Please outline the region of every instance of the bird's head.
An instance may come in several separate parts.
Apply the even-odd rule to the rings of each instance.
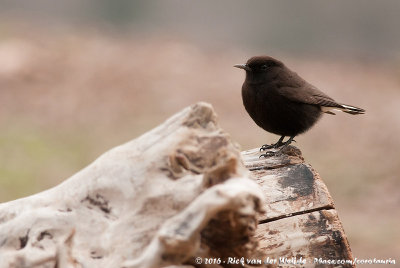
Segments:
[[[261,82],[267,80],[271,78],[284,67],[284,64],[280,61],[268,56],[256,56],[249,59],[246,64],[238,64],[233,66],[235,67],[246,70],[246,80],[249,80],[249,82]]]

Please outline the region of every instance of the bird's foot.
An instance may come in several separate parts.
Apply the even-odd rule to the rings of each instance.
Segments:
[[[260,151],[264,151],[272,149],[276,149],[283,145],[284,145],[284,143],[280,141],[276,142],[278,143],[267,145],[269,144],[265,144],[261,146]]]
[[[264,151],[277,148],[279,147],[277,144],[277,143],[273,144],[268,144],[270,145],[266,144],[262,145],[259,150],[261,151],[259,152]]]
[[[277,143],[268,145],[269,144],[265,144],[261,146],[260,151],[264,151],[272,149],[276,149],[282,146],[288,145],[292,142],[297,142],[293,139],[289,142],[290,141],[285,142],[279,141]]]
[[[291,136],[288,141],[282,143],[283,137],[276,143],[271,145],[263,145],[260,149],[260,151],[266,151],[266,152],[260,155],[259,158],[264,157],[266,158],[274,156],[278,156],[282,155],[284,150],[292,143],[290,142],[297,142],[294,140],[294,136]],[[275,151],[267,151],[265,150],[274,149],[278,149],[279,147],[279,150]]]

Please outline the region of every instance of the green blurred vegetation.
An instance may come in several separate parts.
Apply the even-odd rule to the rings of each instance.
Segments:
[[[81,132],[77,130],[72,133],[56,132],[51,129],[40,129],[36,126],[27,124],[23,125],[14,126],[4,129],[0,133],[0,146],[1,150],[0,157],[0,201],[4,201],[28,195],[42,190],[49,187],[71,175],[71,171],[77,171],[89,163],[93,160],[95,142],[89,137],[85,137]],[[36,183],[41,180],[40,184]]]

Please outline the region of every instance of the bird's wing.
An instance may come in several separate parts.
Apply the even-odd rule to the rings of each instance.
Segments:
[[[292,101],[301,103],[312,104],[321,106],[326,107],[338,107],[342,106],[333,99],[318,89],[314,86],[305,82],[304,84],[295,86],[294,87],[290,86],[286,86],[280,87],[278,91],[280,95],[289,99]]]

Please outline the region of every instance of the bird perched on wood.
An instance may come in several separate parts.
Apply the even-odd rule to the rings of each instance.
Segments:
[[[260,156],[266,157],[281,153],[294,139],[295,136],[305,132],[309,129],[316,123],[323,113],[334,114],[331,110],[339,110],[353,115],[360,114],[364,114],[365,110],[357,107],[345,104],[339,103],[306,81],[297,74],[289,69],[280,61],[268,56],[257,56],[249,59],[246,64],[238,64],[233,66],[239,68],[246,70],[246,77],[242,87],[242,99],[246,110],[257,125],[267,131],[281,136],[277,143],[270,145],[263,145],[259,150],[264,151],[275,148],[280,148],[277,152],[268,151]],[[286,142],[282,142],[287,135],[289,138]]]

